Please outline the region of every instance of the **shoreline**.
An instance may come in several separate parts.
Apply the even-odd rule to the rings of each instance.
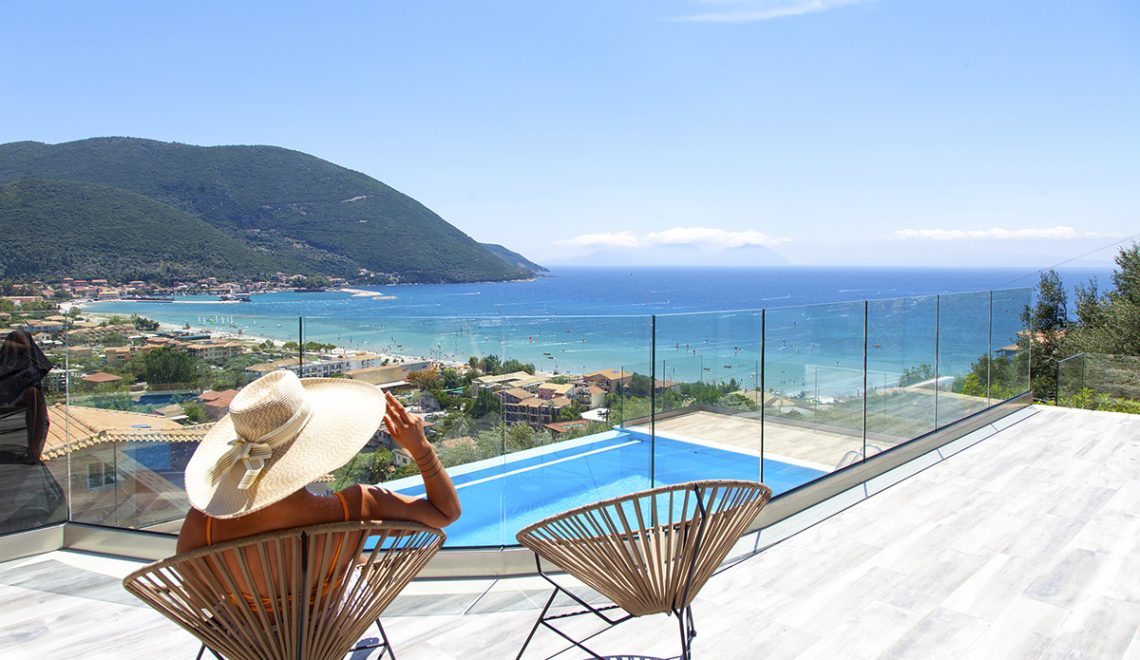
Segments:
[[[248,341],[252,343],[263,343],[268,340],[277,348],[282,348],[287,343],[296,339],[279,339],[265,335],[236,332],[203,326],[180,324],[158,321],[158,330],[162,331],[177,332],[186,331],[199,334],[208,334],[212,340],[233,341]],[[390,364],[406,364],[420,362],[426,362],[452,368],[466,367],[468,362],[375,350],[377,351],[334,344],[334,349],[327,353],[319,353],[332,356],[365,353],[371,353],[389,360]],[[101,312],[84,312],[85,316],[105,320],[120,314]],[[540,371],[536,369],[536,373],[547,373]]]

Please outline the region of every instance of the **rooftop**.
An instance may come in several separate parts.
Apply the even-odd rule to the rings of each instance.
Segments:
[[[1137,657],[1140,648],[1140,454],[1140,416],[1054,408],[1031,408],[1022,421],[1000,420],[986,429],[994,434],[974,445],[969,435],[910,465],[923,471],[881,491],[870,482],[796,516],[804,530],[726,567],[705,588],[695,602],[695,655],[714,658],[797,657]],[[23,658],[112,653],[121,657],[192,657],[198,646],[188,635],[121,589],[119,579],[140,563],[77,552],[59,551],[0,564],[0,605],[7,614],[0,626],[6,650]],[[385,627],[400,658],[513,658],[550,590],[539,578],[527,577],[493,580],[422,580],[412,583],[384,614]],[[619,626],[595,637],[590,644],[603,653],[637,653],[639,657],[669,657],[677,654],[676,621],[658,615]],[[555,634],[540,630],[526,657],[577,658]],[[763,530],[758,542],[766,546],[771,530]],[[752,547],[753,536],[737,547]]]
[[[205,428],[184,426],[171,419],[156,415],[72,405],[54,404],[48,407],[49,428],[43,451],[43,460],[50,460],[63,457],[72,452],[98,444],[125,441],[150,442],[160,441],[169,442],[198,441],[205,433]]]

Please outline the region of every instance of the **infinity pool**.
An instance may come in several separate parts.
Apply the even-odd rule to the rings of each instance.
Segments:
[[[469,547],[515,545],[517,531],[542,518],[595,501],[653,487],[704,479],[733,479],[756,480],[760,477],[760,457],[751,454],[658,436],[654,443],[653,469],[657,479],[650,481],[650,436],[637,432],[617,430],[449,469],[464,508],[461,518],[447,529],[447,547]],[[825,471],[765,458],[763,482],[778,494],[824,475]],[[419,477],[384,484],[395,491],[416,496],[425,494]]]

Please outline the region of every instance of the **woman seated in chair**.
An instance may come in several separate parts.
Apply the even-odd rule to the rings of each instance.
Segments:
[[[460,516],[460,503],[454,486],[424,434],[422,419],[410,413],[393,397],[366,383],[344,379],[299,378],[290,371],[276,371],[248,385],[233,398],[229,412],[205,436],[186,467],[186,490],[192,507],[182,526],[177,546],[179,552],[277,530],[327,522],[357,520],[410,520],[441,529]],[[305,486],[353,459],[379,427],[382,420],[395,442],[413,456],[425,481],[426,499],[401,495],[376,486],[355,485],[327,497],[311,494]]]

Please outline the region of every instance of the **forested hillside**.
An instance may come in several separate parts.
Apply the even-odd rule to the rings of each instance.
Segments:
[[[503,260],[412,198],[368,176],[300,152],[272,146],[236,146],[204,147],[131,138],[98,138],[54,145],[26,141],[0,145],[0,183],[32,179],[76,181],[127,190],[193,217],[263,254],[274,271],[296,268],[312,274],[355,274],[361,269],[398,275],[403,281],[455,281],[500,280],[527,277],[530,271]],[[62,212],[69,198],[53,200],[53,212]],[[236,269],[263,264],[239,259]]]

